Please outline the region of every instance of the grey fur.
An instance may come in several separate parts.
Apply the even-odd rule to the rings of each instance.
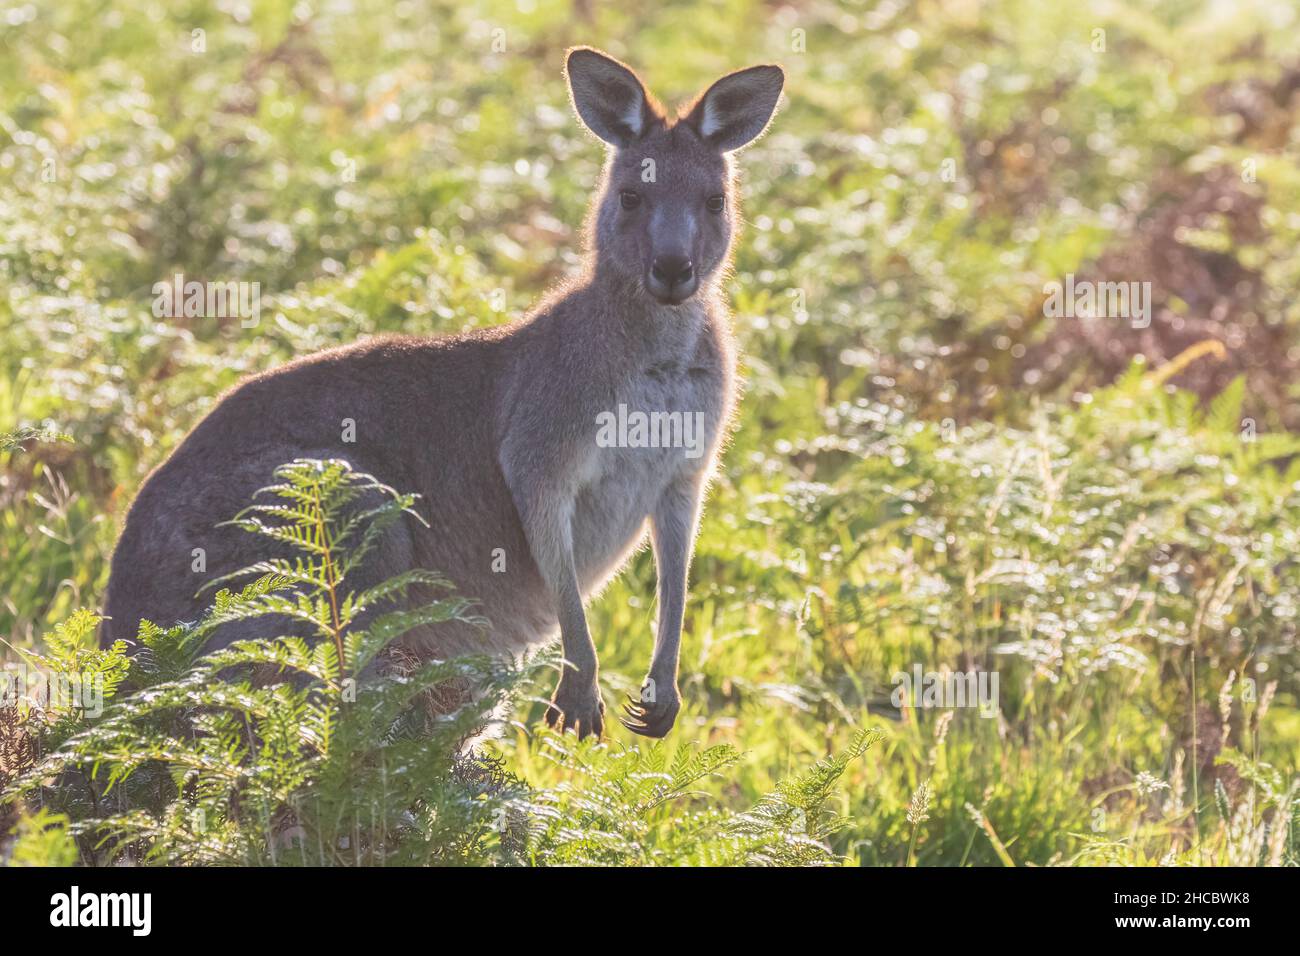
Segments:
[[[592,130],[614,142],[587,224],[587,259],[582,274],[549,295],[530,316],[514,324],[448,338],[383,337],[313,355],[247,380],[230,392],[146,481],[131,508],[111,565],[103,640],[133,639],[143,617],[161,624],[197,619],[206,603],[189,568],[191,548],[205,548],[208,580],[265,557],[263,542],[237,529],[217,527],[246,505],[277,465],[297,457],[342,458],[397,489],[419,492],[427,529],[412,520],[391,530],[352,586],[359,588],[415,566],[443,571],[463,594],[479,599],[490,633],[450,624],[407,636],[407,646],[426,657],[471,652],[519,654],[560,634],[566,661],[547,720],[585,736],[604,729],[596,656],[583,605],[612,578],[650,533],[658,571],[658,627],[645,691],[624,722],[638,734],[664,736],[680,710],[676,671],[689,563],[705,489],[730,425],[736,400],[735,353],[719,283],[728,266],[737,217],[731,160],[717,144],[733,149],[764,130],[780,92],[780,68],[760,66],[723,79],[678,120],[665,116],[627,67],[584,47],[569,54],[568,73],[576,109]],[[623,404],[634,410],[702,413],[705,454],[689,457],[681,447],[603,447],[596,442],[597,416]],[[668,254],[690,281],[653,282],[652,270]],[[341,442],[341,422],[355,419],[355,443]],[[248,635],[228,626],[217,634],[217,645]],[[496,548],[505,555],[506,571],[493,571]],[[639,206],[624,209],[626,191],[638,192]],[[654,160],[654,182],[644,182],[645,159]],[[717,195],[725,199],[720,213],[708,207]],[[707,113],[710,136],[699,131]]]

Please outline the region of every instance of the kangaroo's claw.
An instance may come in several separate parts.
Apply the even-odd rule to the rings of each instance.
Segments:
[[[631,697],[622,705],[626,716],[618,718],[625,728],[636,734],[654,738],[662,738],[671,730],[680,709],[680,696],[674,692],[668,695],[661,695],[657,700],[651,701]]]

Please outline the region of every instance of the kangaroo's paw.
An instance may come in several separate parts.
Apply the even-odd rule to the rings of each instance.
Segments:
[[[558,732],[574,731],[580,739],[593,735],[598,737],[603,733],[605,705],[595,684],[577,689],[570,689],[569,682],[562,680],[545,714],[546,723]]]
[[[655,693],[649,695],[648,690],[651,685],[643,686],[641,697],[629,697],[623,706],[625,715],[619,721],[629,730],[640,735],[655,738],[662,738],[672,729],[681,706],[680,695],[676,688],[657,688]],[[651,696],[655,699],[646,699]]]

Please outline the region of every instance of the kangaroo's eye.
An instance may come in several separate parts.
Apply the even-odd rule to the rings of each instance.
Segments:
[[[629,190],[623,190],[620,195],[620,200],[622,208],[626,210],[630,210],[638,207],[641,201],[641,197],[636,192]]]
[[[706,201],[706,206],[709,211],[713,213],[721,213],[725,206],[725,197],[722,195],[710,196]]]

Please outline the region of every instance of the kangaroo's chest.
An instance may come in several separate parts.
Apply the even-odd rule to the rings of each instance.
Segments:
[[[592,448],[585,481],[576,498],[573,530],[575,555],[581,577],[590,582],[605,577],[640,540],[648,518],[666,487],[678,477],[709,467],[728,408],[728,379],[723,366],[710,355],[694,355],[656,358],[647,362],[613,393],[610,407],[601,409],[592,425]]]

